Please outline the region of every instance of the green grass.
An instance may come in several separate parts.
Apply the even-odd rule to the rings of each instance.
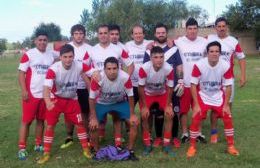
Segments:
[[[229,156],[224,152],[226,145],[223,133],[223,124],[219,121],[219,129],[221,133],[220,141],[217,145],[207,144],[198,144],[198,153],[196,157],[188,160],[185,155],[188,145],[182,145],[180,149],[176,150],[178,156],[173,159],[163,155],[158,151],[152,156],[145,158],[141,156],[142,148],[140,134],[138,138],[136,152],[140,159],[140,162],[100,162],[90,161],[82,157],[80,145],[77,141],[71,148],[64,150],[59,150],[59,145],[63,142],[65,135],[64,123],[62,117],[56,129],[55,139],[52,150],[52,156],[50,160],[44,167],[114,167],[112,168],[130,167],[191,167],[226,168],[236,167],[250,168],[259,167],[260,163],[260,133],[259,135],[260,126],[259,122],[260,116],[260,65],[260,57],[252,56],[247,58],[247,78],[248,82],[245,88],[240,88],[236,87],[235,100],[233,106],[233,112],[235,131],[235,139],[237,148],[240,150],[240,156],[236,157]],[[0,167],[39,167],[35,160],[41,156],[33,151],[34,133],[34,124],[32,125],[28,143],[29,158],[25,161],[19,161],[17,157],[17,151],[18,133],[20,122],[21,111],[20,102],[20,91],[17,80],[17,75],[18,57],[7,57],[5,58],[0,58],[0,146]],[[107,139],[104,144],[113,142],[111,134],[111,123],[110,121],[107,128],[108,132]],[[203,123],[203,131],[209,138],[209,122],[208,120]]]

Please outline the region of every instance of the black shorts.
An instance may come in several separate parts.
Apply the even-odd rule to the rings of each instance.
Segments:
[[[136,105],[137,104],[139,100],[138,87],[133,87],[134,101],[134,105]]]
[[[173,108],[174,113],[179,113],[180,109],[180,97],[176,96],[176,92],[173,92],[172,98],[172,102]]]
[[[89,113],[89,94],[87,89],[77,89],[78,101],[80,105],[81,111],[82,113],[87,114]]]

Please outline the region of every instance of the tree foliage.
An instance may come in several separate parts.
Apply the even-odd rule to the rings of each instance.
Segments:
[[[7,48],[7,45],[6,47],[7,43],[7,40],[3,38],[0,38],[0,54],[4,52]]]
[[[57,25],[53,23],[40,23],[40,25],[36,27],[33,33],[32,38],[34,38],[36,33],[36,32],[41,31],[43,31],[47,33],[48,35],[48,39],[50,42],[55,41],[60,41],[62,39],[61,30],[60,26]]]

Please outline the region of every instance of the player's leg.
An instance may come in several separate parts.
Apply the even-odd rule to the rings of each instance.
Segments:
[[[160,110],[159,105],[159,103],[158,102],[154,102],[151,106],[150,108],[150,112],[151,114],[154,118],[154,125],[156,136],[156,137],[153,142],[153,147],[157,147],[162,146],[163,142],[162,141],[163,128],[164,118],[164,114],[163,110]],[[152,119],[151,121],[150,126],[151,128],[150,128],[152,131]]]
[[[113,122],[114,130],[114,143],[116,147],[121,148],[122,146],[122,141],[121,126],[121,121],[116,112],[112,112],[114,113],[111,113]]]
[[[172,134],[172,143],[174,147],[178,148],[180,147],[180,143],[181,143],[179,139],[178,140],[179,126],[179,119],[180,103],[180,98],[176,96],[175,92],[172,99],[172,100],[174,115],[173,119]]]
[[[74,125],[71,123],[65,120],[65,124],[66,132],[67,136],[66,134],[66,140],[65,138],[64,144],[63,144],[59,147],[62,149],[64,149],[72,145],[73,143],[73,139]]]

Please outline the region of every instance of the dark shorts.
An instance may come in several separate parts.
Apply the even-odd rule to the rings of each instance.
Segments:
[[[138,87],[133,87],[134,99],[134,105],[136,105],[138,103],[139,99]]]
[[[89,112],[89,103],[88,98],[89,100],[89,94],[87,89],[77,89],[78,101],[80,105],[81,112],[84,114],[88,114]]]

